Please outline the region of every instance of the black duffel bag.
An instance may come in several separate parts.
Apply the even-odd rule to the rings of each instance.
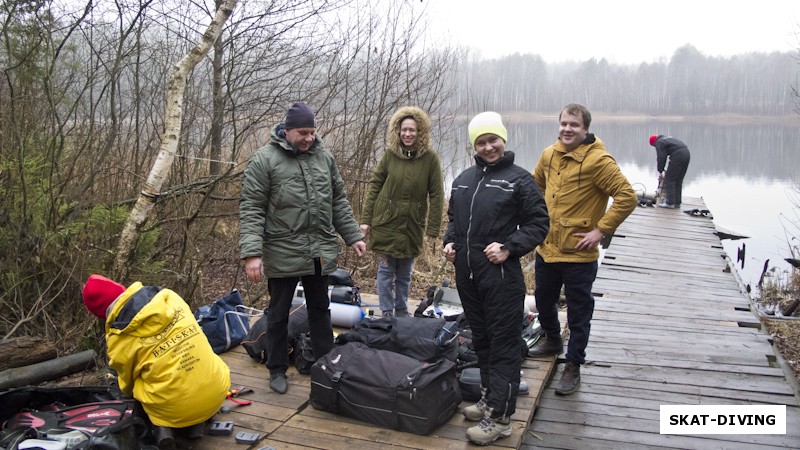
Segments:
[[[439,359],[445,358],[455,362],[458,352],[458,321],[447,321],[441,318],[399,317],[382,317],[378,318],[366,317],[348,331],[337,336],[336,343],[341,344],[348,342],[361,342],[373,348],[393,351],[421,361],[433,362]]]
[[[338,268],[331,272],[328,276],[328,284],[331,285],[348,286],[352,287],[354,284],[350,272],[343,268]]]
[[[353,286],[335,285],[331,285],[329,288],[329,298],[331,302],[345,304],[361,306],[361,298],[359,289]]]
[[[392,429],[426,435],[442,424],[446,423],[458,409],[461,399],[455,373],[455,363],[444,358],[434,363],[421,362],[413,358],[390,351],[371,348],[359,342],[351,342],[337,347],[316,362],[311,369],[311,381],[310,404],[317,409],[327,411]]]

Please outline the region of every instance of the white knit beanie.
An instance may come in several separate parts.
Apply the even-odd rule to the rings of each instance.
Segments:
[[[474,149],[476,139],[484,134],[490,133],[498,136],[503,139],[504,142],[507,142],[507,131],[504,125],[503,126],[501,115],[495,112],[489,111],[487,112],[483,112],[475,116],[470,122],[468,126],[468,133],[470,141]]]

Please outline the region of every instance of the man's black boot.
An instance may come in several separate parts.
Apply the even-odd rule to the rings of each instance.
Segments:
[[[174,450],[176,446],[175,445],[174,433],[172,428],[157,426],[154,427],[156,443],[159,449],[160,450]]]
[[[551,338],[545,335],[532,347],[528,351],[528,356],[531,357],[548,356],[560,354],[563,350],[563,345],[561,337],[555,338]]]
[[[280,394],[284,394],[288,391],[287,379],[286,374],[282,372],[275,372],[270,374],[270,378],[269,387],[274,391]]]

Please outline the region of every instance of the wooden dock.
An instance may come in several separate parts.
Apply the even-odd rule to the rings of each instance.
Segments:
[[[522,370],[531,394],[519,397],[517,413],[512,417],[513,436],[496,442],[494,448],[574,448],[578,449],[675,448],[800,448],[800,414],[793,384],[778,364],[776,354],[729,267],[711,218],[673,210],[639,207],[618,231],[605,254],[595,285],[596,307],[580,391],[566,398],[554,395],[553,383],[564,364],[555,358],[526,359]],[[289,369],[289,393],[280,396],[268,389],[268,371],[239,348],[222,355],[231,368],[233,384],[250,387],[255,391],[245,397],[253,402],[214,419],[234,422],[233,436],[209,436],[186,444],[195,449],[239,448],[244,449],[382,449],[388,447],[412,449],[454,449],[477,448],[465,439],[465,429],[470,425],[459,413],[428,437],[390,430],[316,410],[309,403],[310,377]],[[695,405],[758,404],[787,405],[787,435],[660,435],[659,430],[659,406],[663,404]],[[259,442],[247,446],[235,443],[234,435],[242,430],[259,434]],[[700,199],[689,199],[683,209],[706,209]]]
[[[231,369],[232,385],[250,387],[255,391],[241,398],[253,401],[251,405],[234,407],[228,414],[217,414],[214,420],[234,422],[233,434],[228,436],[208,436],[196,441],[178,441],[178,447],[205,450],[229,449],[233,447],[254,450],[269,446],[275,449],[339,449],[343,450],[382,449],[390,446],[400,449],[460,449],[475,448],[466,439],[465,430],[476,423],[465,421],[460,413],[456,413],[447,423],[426,436],[387,429],[315,409],[309,404],[310,376],[300,374],[292,366],[288,373],[289,391],[283,395],[276,394],[268,388],[269,376],[266,367],[253,361],[240,346],[221,355]],[[529,394],[518,397],[516,413],[512,417],[513,435],[485,448],[506,449],[519,449],[545,385],[550,378],[555,367],[555,357],[543,358],[528,358],[523,361],[523,379],[529,387]],[[260,438],[256,444],[246,446],[235,443],[235,435],[242,431],[259,434]],[[367,300],[374,303],[378,300],[367,295]],[[462,402],[461,408],[468,406],[470,402]],[[225,405],[234,406],[229,400]]]
[[[251,405],[237,407],[227,414],[218,414],[214,420],[228,420],[234,422],[233,434],[229,436],[206,436],[200,440],[188,443],[194,449],[223,449],[238,448],[259,449],[268,446],[278,449],[340,449],[344,450],[381,449],[389,446],[400,449],[465,449],[471,447],[465,436],[466,428],[475,424],[464,420],[461,414],[455,414],[448,423],[440,427],[430,435],[424,436],[382,428],[315,409],[309,405],[310,376],[298,374],[293,368],[288,372],[289,390],[285,395],[277,395],[268,388],[268,374],[265,366],[254,363],[244,351],[234,350],[225,353],[225,359],[231,368],[232,384],[251,387],[255,392],[242,397],[252,401]],[[523,366],[524,379],[529,385],[530,395],[518,397],[517,412],[512,418],[514,432],[512,436],[497,442],[496,449],[519,448],[541,392],[550,375],[555,358],[538,360],[528,359]],[[234,436],[241,431],[257,433],[262,437],[258,443],[246,447],[235,443]],[[470,404],[464,401],[462,407]]]
[[[555,396],[552,381],[546,388],[521,448],[627,449],[656,448],[708,449],[800,448],[800,414],[797,396],[791,374],[781,368],[767,333],[761,330],[759,321],[729,268],[712,219],[708,217],[685,214],[682,210],[707,209],[700,199],[687,199],[681,210],[639,207],[617,231],[606,253],[594,285],[596,304],[586,363],[581,372],[582,382],[579,392],[567,397]],[[741,405],[754,404],[787,405],[787,435],[660,435],[659,406],[666,405]],[[559,360],[557,373],[564,367]]]

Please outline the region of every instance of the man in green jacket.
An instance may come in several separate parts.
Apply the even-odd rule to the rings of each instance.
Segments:
[[[594,306],[592,287],[597,273],[599,253],[598,246],[602,238],[612,234],[636,207],[637,197],[627,178],[623,175],[614,159],[606,150],[602,141],[589,131],[592,115],[584,105],[570,104],[563,108],[559,116],[559,138],[554,144],[545,149],[533,173],[536,182],[545,199],[550,218],[550,228],[544,242],[537,249],[535,264],[535,300],[545,337],[529,350],[528,356],[554,355],[563,352],[557,306],[562,286],[565,290],[568,326],[570,331],[565,367],[555,389],[556,394],[569,395],[576,391],[580,383],[580,366],[584,364]],[[614,200],[608,209],[609,197]]]
[[[290,107],[283,122],[272,127],[269,144],[261,149],[251,158],[245,171],[240,200],[240,257],[244,260],[246,275],[251,282],[260,282],[266,274],[270,296],[267,338],[267,367],[270,373],[270,389],[282,394],[287,391],[286,372],[288,368],[288,314],[298,281],[302,281],[309,319],[314,357],[318,359],[333,348],[333,337],[329,307],[327,276],[336,268],[339,249],[337,232],[360,258],[366,251],[364,237],[355,219],[340,175],[333,156],[316,135],[316,124],[314,114],[305,103],[297,102]]]

